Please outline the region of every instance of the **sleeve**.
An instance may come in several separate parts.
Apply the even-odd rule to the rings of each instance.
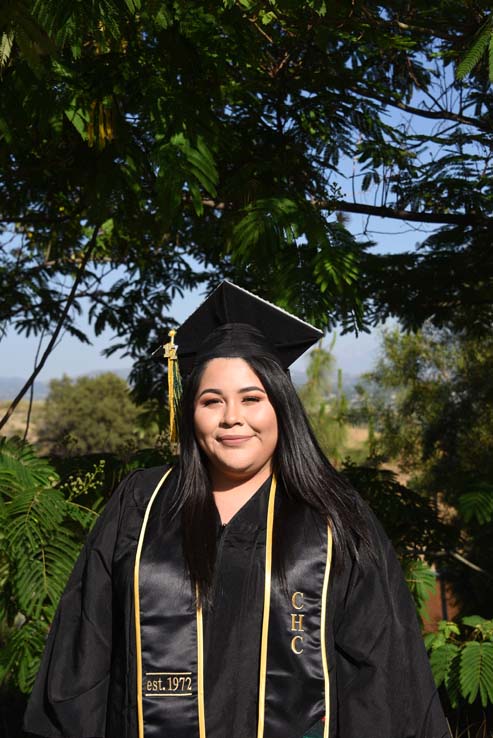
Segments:
[[[413,600],[404,579],[401,568],[391,544],[376,521],[369,521],[375,536],[374,556],[362,555],[359,561],[353,561],[342,578],[343,588],[339,588],[334,627],[336,673],[337,737],[342,738],[449,738],[450,733],[433,679]]]
[[[41,664],[24,718],[24,730],[30,733],[55,738],[69,738],[76,735],[80,738],[103,738],[105,734],[106,709],[111,661],[112,627],[112,558],[118,532],[122,501],[132,475],[126,478],[112,496],[91,532],[70,577],[51,626]]]

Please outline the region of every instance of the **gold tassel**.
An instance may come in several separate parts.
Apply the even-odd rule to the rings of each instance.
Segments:
[[[178,367],[177,352],[178,347],[174,342],[174,337],[177,332],[173,329],[168,332],[170,341],[163,346],[164,352],[164,356],[167,360],[168,378],[168,393],[169,415],[169,435],[171,444],[176,444],[178,441],[177,416],[177,407],[181,393],[181,380]]]

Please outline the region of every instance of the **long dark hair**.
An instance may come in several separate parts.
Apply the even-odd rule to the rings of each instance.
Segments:
[[[364,503],[344,477],[335,470],[322,451],[314,435],[300,400],[290,379],[276,359],[268,355],[258,355],[253,357],[242,357],[260,379],[276,413],[278,425],[278,441],[273,460],[273,467],[280,486],[292,500],[302,502],[310,506],[330,522],[333,537],[335,561],[340,563],[348,551],[357,556],[361,548],[370,548]],[[216,545],[216,512],[206,460],[196,440],[194,430],[194,403],[207,360],[194,367],[186,382],[181,402],[179,477],[178,482],[179,497],[177,510],[182,514],[184,552],[193,585],[198,587],[200,599],[207,602],[211,591]],[[276,560],[282,562],[282,551],[277,551]]]

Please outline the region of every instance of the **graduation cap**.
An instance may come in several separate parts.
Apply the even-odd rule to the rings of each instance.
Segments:
[[[174,423],[173,413],[179,380],[177,362],[182,375],[187,375],[195,365],[209,359],[223,357],[238,357],[247,359],[251,356],[266,355],[274,357],[285,370],[307,350],[323,336],[323,332],[304,321],[267,301],[228,281],[223,281],[176,331],[170,331],[170,340],[164,347],[164,355],[168,362],[168,379],[171,429]]]

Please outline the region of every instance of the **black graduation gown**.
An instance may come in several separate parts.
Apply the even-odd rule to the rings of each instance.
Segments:
[[[163,467],[133,472],[117,489],[91,533],[65,590],[47,641],[44,657],[25,717],[25,730],[51,738],[137,738],[133,571],[137,543],[146,505],[164,471]],[[332,571],[328,599],[327,644],[331,694],[330,738],[445,738],[449,734],[434,685],[413,604],[391,545],[375,519],[369,514],[375,556],[346,561],[342,571]],[[269,484],[265,483],[224,528],[217,522],[218,543],[213,605],[204,615],[205,706],[207,738],[250,738],[256,734],[258,674],[264,578],[265,524]]]

